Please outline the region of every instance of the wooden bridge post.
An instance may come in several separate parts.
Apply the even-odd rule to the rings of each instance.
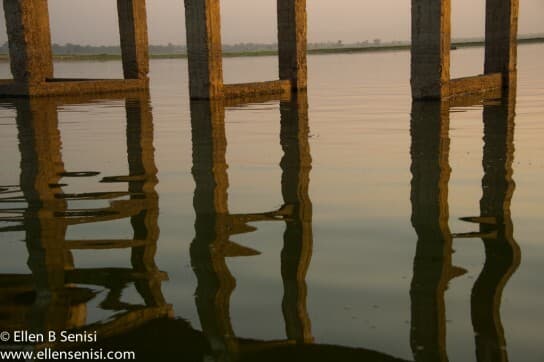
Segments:
[[[119,27],[123,66],[124,79],[146,79],[149,71],[148,38],[147,25],[146,4],[145,0],[117,0]]]
[[[189,68],[189,79],[190,97],[193,99],[211,99],[221,97],[223,93],[223,83],[221,37],[220,6],[219,0],[185,0],[185,10],[188,64]]]
[[[11,71],[15,81],[35,84],[44,82],[47,79],[53,77],[53,69],[50,28],[48,10],[48,4],[47,0],[4,0],[3,2],[9,46],[10,60]]]
[[[279,68],[279,74],[280,80],[290,80],[292,89],[301,90],[307,88],[307,62],[306,58],[307,44],[307,27],[306,0],[278,0],[277,5]]]
[[[484,71],[486,74],[497,73],[502,73],[502,84],[503,88],[513,88],[516,82],[517,54],[518,14],[519,10],[519,0],[486,0],[486,17],[485,40],[485,60]]]

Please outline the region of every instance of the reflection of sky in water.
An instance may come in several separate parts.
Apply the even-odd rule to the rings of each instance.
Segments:
[[[411,360],[410,335],[410,289],[417,236],[411,223],[410,184],[410,101],[408,77],[409,52],[309,57],[309,139],[312,161],[309,194],[313,207],[313,254],[306,279],[308,294],[306,303],[316,342],[368,348]],[[522,263],[503,291],[501,316],[511,361],[537,361],[543,355],[538,337],[544,314],[539,307],[543,249],[540,238],[543,234],[540,185],[544,175],[542,136],[543,132],[542,73],[536,69],[543,55],[541,45],[519,47],[519,83],[515,134],[514,177],[516,185],[511,208],[515,238],[522,250]],[[173,304],[175,315],[189,320],[196,329],[201,327],[194,300],[196,278],[191,267],[189,248],[195,236],[194,220],[191,134],[185,60],[155,60],[151,62],[151,99],[153,108],[155,161],[158,169],[159,219],[160,236],[155,260],[160,270],[167,272],[170,280],[161,283],[166,302]],[[240,213],[273,211],[282,205],[281,180],[280,110],[277,102],[226,110],[229,212]],[[252,222],[258,231],[230,236],[230,240],[263,253],[257,256],[226,259],[228,266],[237,283],[230,300],[230,315],[236,336],[261,339],[284,339],[285,333],[281,305],[283,290],[280,268],[285,222]],[[97,177],[63,179],[65,192],[125,191],[126,183],[99,183],[101,177],[127,174],[125,112],[122,101],[108,101],[102,104],[64,107],[59,114],[63,161],[67,171],[101,171]],[[459,217],[479,215],[482,192],[482,107],[471,107],[450,114],[450,137],[449,228],[454,234],[478,230],[478,225],[459,221]],[[474,339],[470,316],[470,291],[481,270],[485,256],[481,239],[454,239],[452,264],[467,269],[467,273],[451,281],[445,293],[448,356],[453,361],[474,360]],[[0,184],[19,184],[19,151],[13,109],[0,111]],[[274,57],[225,59],[226,68],[235,81],[275,78]],[[0,233],[2,248],[0,273],[28,273],[23,232]],[[67,238],[132,238],[129,219],[68,227]],[[73,252],[77,267],[130,267],[130,253],[126,250]],[[90,76],[109,74],[115,66],[107,63],[58,63],[55,69],[62,74],[88,72]],[[480,72],[474,65],[479,49],[453,51],[456,72],[465,75]],[[88,321],[102,320],[112,315],[97,306],[106,294],[100,286],[101,293],[88,306]],[[93,201],[69,201],[70,208],[107,207],[107,200]],[[139,304],[142,300],[132,284],[123,291],[122,301]],[[256,62],[255,73],[245,71]]]

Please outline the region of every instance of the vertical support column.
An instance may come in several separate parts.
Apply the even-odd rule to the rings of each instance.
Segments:
[[[220,5],[219,0],[185,0],[185,7],[186,29],[190,95],[191,99],[211,99],[221,97],[223,92],[222,54],[221,43]]]
[[[441,99],[449,96],[450,68],[451,26],[451,0],[412,0],[411,14],[412,18],[411,51],[411,83],[413,99]]]
[[[519,7],[519,0],[486,0],[486,23],[485,46],[485,63],[484,70],[486,74],[495,73],[502,73],[503,77],[503,88],[509,88],[515,84],[516,80],[517,50],[518,17]]]
[[[125,79],[147,79],[149,68],[148,40],[146,6],[145,0],[117,0],[120,40],[122,53],[123,69]]]
[[[40,83],[53,76],[53,69],[49,17],[47,0],[4,0],[3,2],[10,53],[10,61],[11,71],[15,80],[19,82],[32,83]]]
[[[306,0],[277,0],[278,33],[279,69],[279,75],[281,80],[290,80],[292,84],[292,89],[306,89],[307,85],[307,62],[306,58],[307,42],[307,27]]]

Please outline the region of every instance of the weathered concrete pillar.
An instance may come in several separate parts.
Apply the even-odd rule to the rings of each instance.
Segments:
[[[146,4],[146,0],[117,0],[120,38],[121,44],[123,65],[124,75],[125,79],[146,79],[149,71],[148,40],[147,25]]]
[[[508,88],[515,84],[516,80],[517,46],[519,0],[486,0],[486,22],[485,45],[485,73],[501,73],[503,76],[503,87]]]
[[[440,99],[449,96],[450,64],[451,29],[451,0],[412,0],[412,7],[411,14],[412,18],[411,53],[411,76],[412,98],[417,99]]]
[[[280,80],[291,80],[293,89],[306,89],[307,85],[307,62],[306,58],[307,42],[307,29],[306,0],[277,0],[278,31],[279,71]]]
[[[50,30],[48,8],[48,4],[47,0],[4,0],[3,2],[10,53],[11,70],[15,80],[20,82],[37,83],[43,82],[48,78],[53,78],[53,69]]]
[[[185,10],[187,45],[188,62],[190,78],[189,76],[190,97],[193,99],[205,99],[222,97],[223,85],[222,62],[221,35],[220,8],[219,0],[185,0]]]

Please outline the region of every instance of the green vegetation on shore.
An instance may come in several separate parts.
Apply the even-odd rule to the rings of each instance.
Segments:
[[[373,52],[396,51],[410,50],[410,44],[404,43],[402,44],[368,45],[369,46],[344,46],[308,49],[308,54],[332,54]],[[121,54],[103,54],[55,54],[53,58],[57,61],[102,61],[121,60]],[[244,57],[267,56],[272,56],[277,54],[277,50],[249,50],[245,51],[224,51],[223,57]],[[466,41],[452,42],[452,49],[475,47],[484,47],[484,40],[478,40],[476,41]],[[150,59],[180,59],[188,57],[183,53],[163,53],[165,54],[150,52]],[[544,43],[544,37],[518,38],[518,44],[525,44]],[[0,54],[0,61],[9,61],[8,54]]]

